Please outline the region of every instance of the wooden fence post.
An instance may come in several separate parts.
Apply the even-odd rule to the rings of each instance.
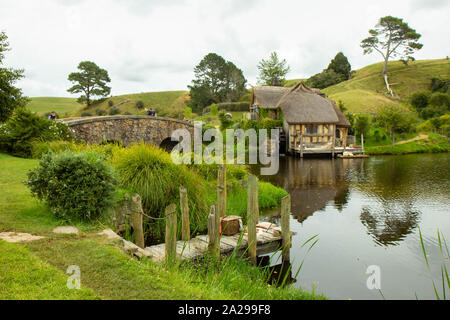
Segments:
[[[290,226],[290,220],[291,200],[290,195],[288,195],[281,200],[281,222],[282,244],[282,259],[283,263],[285,262],[289,262],[290,258],[291,237]]]
[[[145,248],[144,236],[143,229],[143,211],[142,207],[141,198],[138,194],[133,194],[132,197],[132,221],[133,233],[135,241],[135,244],[141,248]]]
[[[173,262],[176,257],[176,244],[177,228],[177,224],[176,205],[172,204],[167,206],[165,210],[166,223],[165,244],[165,254],[166,262]]]
[[[217,209],[219,213],[220,217],[222,217],[226,216],[226,200],[227,196],[226,175],[226,166],[225,164],[221,164],[220,166],[219,164],[218,175],[218,181],[217,186],[218,198]]]
[[[251,261],[255,266],[257,263],[257,256],[256,250],[257,246],[256,225],[259,219],[258,196],[258,181],[257,177],[251,174],[248,174],[248,194],[247,217],[248,246],[248,253]]]
[[[180,187],[180,207],[182,223],[182,240],[185,241],[189,241],[190,239],[190,227],[189,208],[188,203],[187,192],[186,188],[182,187]]]
[[[210,254],[216,257],[220,257],[220,216],[214,205],[212,205],[210,209],[210,212],[208,220],[208,250]]]
[[[362,154],[366,153],[364,151],[364,137],[362,133],[361,135],[361,140]]]

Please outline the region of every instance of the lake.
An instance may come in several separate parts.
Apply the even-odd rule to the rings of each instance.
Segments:
[[[302,159],[291,157],[280,158],[280,172],[275,176],[262,176],[261,178],[285,189],[291,194],[292,202],[291,230],[297,233],[292,239],[291,262],[295,273],[307,252],[307,247],[301,247],[304,241],[317,234],[319,240],[307,255],[303,266],[294,285],[307,289],[315,288],[316,292],[320,292],[333,299],[435,299],[431,274],[442,297],[441,266],[444,260],[450,272],[450,260],[440,254],[437,232],[439,228],[450,247],[450,173],[450,154],[418,154],[399,156],[374,156],[367,159]],[[368,289],[367,282],[370,274],[366,273],[369,266],[379,266],[381,290]],[[423,255],[419,234],[420,228],[430,265],[429,271]],[[278,222],[276,211],[265,218]]]

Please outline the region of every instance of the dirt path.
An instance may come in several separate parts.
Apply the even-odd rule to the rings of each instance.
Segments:
[[[403,144],[415,141],[420,140],[428,139],[429,137],[428,135],[424,134],[420,134],[420,135],[414,138],[407,140],[400,141],[394,144],[397,145]]]

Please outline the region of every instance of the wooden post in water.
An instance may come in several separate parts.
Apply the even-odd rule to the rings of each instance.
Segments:
[[[282,245],[282,259],[283,263],[285,262],[289,262],[290,260],[291,234],[290,229],[290,219],[291,199],[289,194],[281,200],[281,223]]]
[[[301,134],[300,139],[300,157],[303,158],[303,134]]]
[[[180,207],[182,223],[182,240],[185,241],[189,241],[190,239],[190,227],[189,208],[188,203],[187,192],[186,188],[182,187],[180,187]]]
[[[364,137],[362,133],[361,135],[361,141],[362,153],[364,154],[365,153],[364,150]]]
[[[177,228],[177,224],[176,205],[172,204],[167,206],[165,210],[166,223],[165,246],[165,254],[166,262],[173,262],[176,258],[176,248]]]
[[[143,211],[142,207],[141,198],[138,194],[133,194],[132,197],[132,221],[133,233],[135,241],[135,244],[141,248],[145,248],[143,228]]]
[[[226,176],[226,166],[225,164],[221,164],[220,166],[219,164],[218,174],[217,193],[218,197],[217,210],[219,214],[220,218],[226,216],[226,199],[227,195]]]
[[[335,154],[335,150],[336,138],[336,132],[337,128],[335,124],[334,123],[333,128],[334,128],[333,133],[332,151],[332,156],[334,159]]]
[[[208,220],[208,250],[210,254],[216,257],[220,257],[220,216],[214,205],[212,205],[210,209],[210,212]]]
[[[258,181],[257,177],[251,174],[248,174],[248,194],[247,217],[248,246],[248,253],[252,264],[257,265],[257,252],[256,254],[257,244],[256,225],[259,219],[258,194]]]

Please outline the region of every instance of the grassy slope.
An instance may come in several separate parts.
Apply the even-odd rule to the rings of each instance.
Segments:
[[[75,224],[80,230],[80,236],[52,234],[51,230],[56,226],[64,223],[54,218],[46,206],[33,199],[22,181],[26,179],[26,172],[37,165],[37,160],[22,159],[0,154],[0,227],[0,231],[18,231],[44,235],[45,239],[25,244],[9,244],[0,240],[0,299],[192,299],[311,299],[323,297],[292,288],[280,290],[270,287],[258,277],[259,270],[241,261],[233,263],[216,273],[210,272],[207,276],[199,274],[196,265],[167,270],[163,265],[154,264],[147,260],[138,261],[122,254],[115,242],[108,242],[94,233],[105,227],[99,223],[91,225]],[[78,265],[81,270],[81,291],[71,291],[66,289],[67,276],[65,273],[69,265]],[[250,280],[253,286],[241,286]]]
[[[406,67],[401,61],[393,61],[389,63],[388,69],[389,81],[394,92],[399,96],[400,100],[396,100],[392,99],[387,95],[384,80],[381,74],[383,63],[374,64],[358,70],[353,78],[349,80],[330,87],[323,90],[330,98],[336,101],[342,100],[350,112],[376,113],[379,108],[388,105],[403,105],[410,94],[418,90],[425,89],[429,89],[432,77],[439,77],[450,78],[450,60],[442,59],[434,60],[420,60],[412,62]]]
[[[80,104],[78,103],[76,98],[69,98],[47,97],[36,97],[31,99],[27,106],[31,110],[40,114],[44,114],[49,112],[54,111],[59,114],[70,113],[75,111],[80,108]]]
[[[109,98],[102,102],[86,108],[78,103],[75,98],[38,97],[36,98],[32,98],[27,107],[36,112],[43,114],[48,112],[55,111],[60,114],[67,113],[74,116],[78,116],[83,112],[88,112],[95,114],[96,109],[108,110],[109,108],[108,101],[112,100],[115,105],[124,102],[126,102],[118,106],[121,111],[121,113],[128,112],[132,114],[136,114],[143,111],[136,109],[136,102],[140,100],[144,102],[145,107],[152,108],[160,112],[163,111],[167,111],[175,109],[179,109],[183,110],[188,96],[186,91],[165,91],[161,92],[151,92],[116,96]]]
[[[383,154],[398,154],[421,153],[427,153],[450,152],[450,143],[447,137],[442,136],[438,134],[430,134],[428,139],[421,140],[408,142],[403,144],[397,144],[393,146],[389,143],[385,145],[375,146],[369,146],[365,148],[365,152],[372,155]]]

